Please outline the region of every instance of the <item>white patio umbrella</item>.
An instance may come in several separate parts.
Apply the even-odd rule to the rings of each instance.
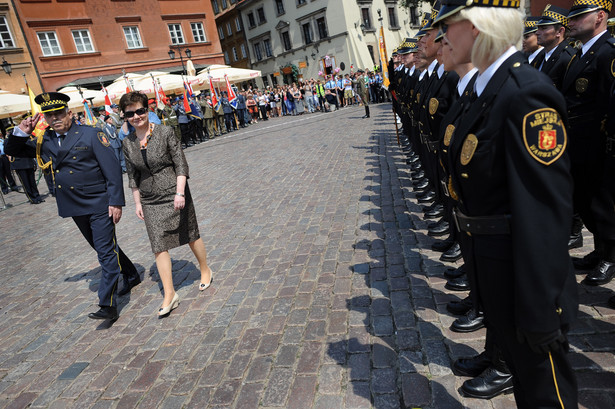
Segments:
[[[0,90],[0,118],[5,118],[30,111],[30,103],[29,96],[25,95],[13,94],[6,91]]]
[[[83,98],[87,100],[91,98],[93,99],[93,104],[96,105],[101,103],[104,104],[104,93],[101,91],[97,91],[84,88],[81,88],[81,92],[83,93],[83,97],[80,95],[78,88],[73,86],[63,88],[58,91],[67,95],[71,98],[68,103],[69,108],[74,109],[83,109]]]
[[[223,66],[212,65],[207,69],[201,70],[197,76],[202,81],[208,85],[204,87],[208,88],[209,75],[212,77],[212,81],[217,84],[221,83],[225,83],[225,75],[228,75],[229,82],[233,83],[247,81],[261,76],[261,71],[257,70],[245,69]]]

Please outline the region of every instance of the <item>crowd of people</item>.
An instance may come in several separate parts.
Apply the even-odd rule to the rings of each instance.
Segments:
[[[486,327],[485,349],[477,356],[457,359],[452,365],[454,374],[470,377],[459,390],[465,396],[487,399],[513,391],[518,408],[578,408],[576,377],[567,355],[569,347],[567,334],[578,312],[578,288],[574,269],[587,272],[581,285],[598,286],[610,282],[615,274],[615,190],[612,183],[615,166],[615,41],[607,29],[612,1],[574,0],[570,10],[548,4],[540,16],[525,18],[518,2],[441,0],[424,17],[421,30],[399,46],[388,66],[395,111],[403,124],[401,141],[418,203],[424,204],[423,212],[430,236],[447,238],[436,240],[431,247],[447,262],[462,260],[462,266],[445,271],[447,289],[470,292],[464,300],[448,302],[447,310],[458,317],[450,328],[456,332],[471,332]],[[594,236],[594,250],[583,258],[570,258],[569,249],[581,247],[583,224]],[[615,308],[615,297],[609,298],[608,305]],[[516,44],[522,44],[523,52],[517,51]]]

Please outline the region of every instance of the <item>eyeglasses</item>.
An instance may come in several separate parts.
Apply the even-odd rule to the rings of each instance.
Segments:
[[[145,108],[140,108],[135,111],[126,111],[124,112],[124,116],[127,118],[132,118],[135,114],[140,116],[145,114],[146,112],[147,114],[147,109]]]

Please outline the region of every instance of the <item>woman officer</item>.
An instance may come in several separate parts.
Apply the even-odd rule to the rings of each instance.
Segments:
[[[496,0],[445,0],[435,23],[446,25],[446,38],[451,47],[451,56],[459,64],[470,62],[480,71],[474,86],[475,98],[454,127],[448,158],[453,192],[459,199],[453,216],[460,233],[468,237],[469,265],[476,277],[479,301],[484,308],[486,325],[495,336],[513,376],[515,399],[519,408],[577,408],[577,391],[575,377],[566,355],[568,347],[566,333],[576,314],[578,306],[576,283],[567,247],[572,211],[572,184],[569,160],[566,152],[567,138],[564,124],[566,109],[564,99],[553,87],[548,77],[523,62],[526,58],[513,46],[521,41],[523,22],[518,1],[503,2]]]

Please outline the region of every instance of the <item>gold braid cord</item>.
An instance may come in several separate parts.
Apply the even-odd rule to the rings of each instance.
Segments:
[[[49,169],[50,172],[52,176],[52,179],[55,185],[55,179],[53,169],[52,162],[51,158],[48,162],[44,163],[41,156],[41,149],[44,135],[40,135],[37,137],[36,150],[36,157],[38,166],[40,167],[43,172],[47,171]]]

